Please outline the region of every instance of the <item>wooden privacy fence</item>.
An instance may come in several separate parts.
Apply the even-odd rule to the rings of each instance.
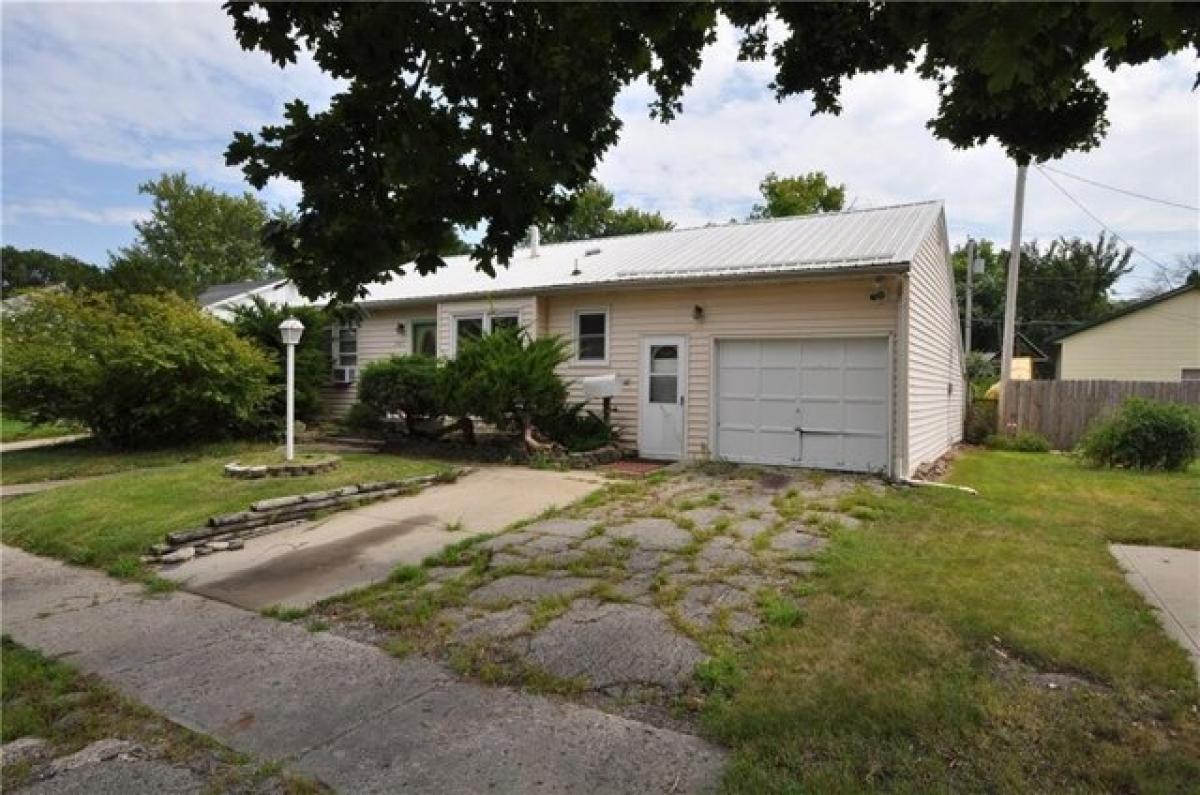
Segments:
[[[1146,382],[1103,380],[1035,380],[1031,381],[1009,381],[1003,401],[1003,414],[999,418],[999,431],[1033,431],[1046,437],[1055,449],[1073,449],[1094,419],[1111,411],[1131,397],[1140,397],[1159,401],[1183,403],[1200,406],[1200,381],[1178,382]]]

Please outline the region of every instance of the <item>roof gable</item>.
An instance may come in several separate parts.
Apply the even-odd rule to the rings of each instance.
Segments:
[[[1108,315],[1078,326],[1050,339],[1050,343],[1059,343],[1066,339],[1079,333],[1093,329],[1145,309],[1188,293],[1193,290],[1200,290],[1200,280],[1188,282],[1180,287],[1140,301],[1132,303]]]

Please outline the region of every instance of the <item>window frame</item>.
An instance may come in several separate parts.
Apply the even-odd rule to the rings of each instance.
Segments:
[[[418,339],[417,330],[418,326],[426,326],[431,327],[434,341],[434,350],[432,357],[437,359],[438,351],[437,322],[436,316],[432,318],[420,318],[412,319],[409,324],[410,328],[409,351],[409,355],[422,355],[417,346]]]
[[[482,334],[486,336],[492,333],[492,323],[494,318],[514,318],[518,329],[524,328],[521,324],[521,313],[518,308],[492,311],[475,311],[450,314],[451,325],[450,352],[451,359],[457,355],[459,342],[458,337],[458,324],[460,320],[481,320]]]
[[[353,321],[343,321],[332,325],[331,344],[332,369],[354,368],[357,372],[359,364],[359,354],[358,347],[360,324]],[[341,360],[344,355],[341,347],[343,342],[342,336],[345,331],[354,331],[354,364],[342,364]]]
[[[574,310],[572,324],[573,346],[573,363],[579,366],[590,367],[609,367],[611,351],[611,312],[608,306],[602,307],[582,307]],[[604,316],[603,353],[602,358],[582,358],[580,354],[581,350],[581,338],[580,323],[581,317],[587,315],[600,315]],[[590,333],[587,337],[595,337],[596,335]]]

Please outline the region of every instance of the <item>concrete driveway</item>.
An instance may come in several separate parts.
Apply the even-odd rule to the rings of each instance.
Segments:
[[[1200,551],[1172,548],[1113,544],[1110,549],[1125,573],[1127,581],[1139,592],[1156,611],[1164,630],[1187,651],[1200,679]]]
[[[185,590],[252,610],[274,605],[305,607],[334,594],[380,582],[399,564],[415,564],[451,544],[475,534],[496,532],[519,520],[535,517],[550,508],[568,504],[597,489],[605,479],[592,473],[546,471],[511,467],[484,467],[452,483],[434,486],[416,495],[389,500],[247,541],[244,550],[203,556],[161,571],[162,576],[179,582]]]

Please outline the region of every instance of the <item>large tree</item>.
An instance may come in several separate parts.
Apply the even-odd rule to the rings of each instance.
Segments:
[[[507,262],[531,222],[564,222],[572,195],[587,183],[600,157],[616,142],[620,126],[613,104],[622,87],[646,77],[656,93],[651,113],[670,121],[716,32],[717,4],[450,4],[324,4],[227,2],[241,46],[265,51],[280,65],[294,63],[302,47],[310,51],[319,66],[346,85],[326,110],[315,114],[300,100],[287,105],[284,124],[237,135],[226,156],[258,187],[277,175],[296,180],[304,189],[297,218],[271,225],[270,243],[301,289],[312,297],[329,290],[351,299],[365,283],[391,276],[401,263],[414,259],[420,274],[441,267],[440,244],[453,227],[485,229],[472,254],[486,273]],[[1109,68],[1149,61],[1200,43],[1200,6],[1182,3],[960,4],[873,3],[720,5],[719,9],[743,32],[742,57],[774,59],[779,97],[811,92],[817,112],[838,112],[843,80],[857,74],[910,68],[939,87],[940,104],[930,126],[935,135],[963,148],[995,139],[1019,162],[1049,159],[1096,145],[1106,130],[1106,96],[1086,70],[1098,58]],[[767,22],[781,20],[785,36],[772,43]]]
[[[1132,250],[1102,232],[1095,242],[1075,238],[1055,240],[1043,249],[1036,240],[1023,245],[1017,306],[1016,329],[1048,355],[1055,355],[1049,339],[1074,326],[1101,317],[1114,309],[1113,287],[1120,278],[1132,270],[1130,263]],[[979,242],[978,255],[985,261],[985,274],[973,278],[973,349],[981,351],[999,351],[1004,305],[1008,252],[998,249],[989,239]],[[964,310],[966,259],[965,247],[961,247],[952,254],[961,314]]]
[[[844,207],[846,187],[841,184],[830,184],[824,172],[816,171],[791,177],[780,177],[774,172],[767,174],[758,187],[763,198],[763,204],[756,204],[752,210],[750,219],[774,218],[839,211]]]
[[[599,182],[590,182],[573,196],[571,211],[562,222],[548,224],[542,237],[548,242],[558,242],[657,231],[666,231],[674,228],[674,224],[657,212],[644,211],[634,207],[616,208],[614,195]]]
[[[38,249],[20,249],[6,244],[0,254],[0,298],[7,298],[16,292],[26,289],[62,285],[69,289],[98,288],[104,279],[103,271],[97,267],[68,255],[58,255]]]
[[[222,193],[207,186],[192,184],[183,172],[162,175],[159,179],[139,185],[139,192],[154,197],[150,219],[134,223],[138,237],[133,244],[111,255],[110,279],[114,287],[130,292],[153,292],[164,288],[191,297],[212,284],[264,278],[271,272],[270,258],[262,237],[264,228],[271,216],[264,204],[249,192],[236,196]],[[289,220],[280,210],[276,218]]]

